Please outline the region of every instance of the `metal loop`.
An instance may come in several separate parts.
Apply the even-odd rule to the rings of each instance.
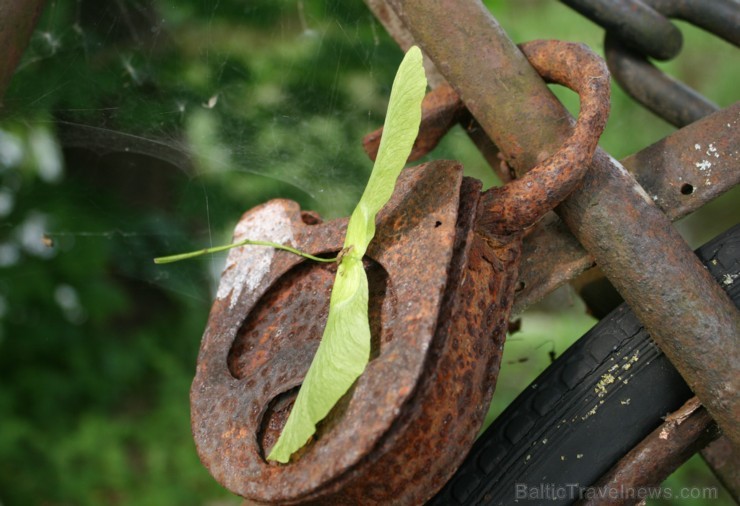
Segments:
[[[685,126],[718,110],[718,106],[701,95],[691,88],[665,74],[650,63],[646,57],[631,50],[624,45],[615,34],[607,33],[605,40],[605,53],[608,66],[615,79],[630,96],[660,117],[679,128]],[[663,15],[680,18],[719,36],[736,46],[740,46],[740,31],[736,30],[740,23],[740,9],[737,2],[729,0],[714,0],[710,3],[696,0],[644,0]]]
[[[506,235],[518,232],[532,225],[566,198],[579,183],[586,172],[607,120],[610,106],[609,98],[610,92],[609,73],[604,62],[585,45],[558,41],[534,41],[519,46],[530,63],[545,81],[563,85],[578,93],[581,101],[580,112],[572,134],[556,152],[520,178],[486,192],[482,198],[482,213],[479,218],[480,229],[496,235]]]
[[[663,15],[646,4],[646,0],[561,0],[561,2],[603,27],[609,32],[618,35],[620,39],[638,51],[651,57],[661,60],[667,60],[676,56],[681,50],[683,38],[680,30]]]
[[[606,59],[610,72],[627,94],[652,112],[677,128],[681,128],[718,110],[718,106],[688,86],[666,74],[652,64],[643,56],[630,50],[622,44],[616,36],[607,33],[604,44]]]
[[[736,46],[740,46],[740,5],[737,0],[641,0],[667,18],[672,18],[684,20],[717,36]]]

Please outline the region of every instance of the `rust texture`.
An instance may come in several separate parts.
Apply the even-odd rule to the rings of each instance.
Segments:
[[[736,103],[688,126],[620,161],[644,189],[660,209],[673,221],[682,218],[740,183],[740,173],[737,169],[740,150],[740,138],[734,133],[740,118],[740,103]],[[594,261],[556,216],[552,215],[525,237],[519,287],[513,310],[516,315],[555,289],[594,265]],[[456,111],[459,103],[458,97],[449,95],[447,86],[443,85],[446,89],[444,107]],[[423,118],[438,113],[439,102],[434,101],[435,107],[423,110]],[[437,130],[430,134],[425,131],[427,123],[423,120],[419,138],[438,135]],[[500,170],[499,175],[505,181],[509,180],[505,170]],[[433,149],[432,143],[425,142],[419,144]],[[368,135],[377,136],[382,128]],[[416,152],[416,157],[428,154]]]
[[[499,215],[512,216],[522,214],[515,219],[510,217],[511,229],[500,232],[507,233],[529,226],[542,216],[537,215],[527,216],[527,209],[533,207],[550,209],[572,191],[572,187],[561,186],[560,182],[568,180],[579,181],[579,176],[572,177],[565,168],[578,171],[585,171],[608,118],[610,88],[608,71],[602,60],[583,45],[554,41],[535,41],[520,45],[522,51],[535,69],[546,81],[566,86],[579,93],[582,103],[580,117],[570,138],[530,176],[513,182],[502,190],[507,196],[496,194],[496,201],[512,203],[508,209],[496,211]],[[418,135],[408,161],[414,161],[424,156],[434,149],[445,134],[458,123],[463,123],[468,134],[477,139],[479,148],[486,138],[480,126],[466,109],[462,101],[452,87],[445,83],[440,85],[425,96],[422,106],[422,119]],[[494,147],[480,150],[503,181],[511,181],[508,166],[498,163],[498,150]],[[363,140],[363,146],[371,159],[375,160],[383,131],[382,127],[367,135]],[[544,195],[544,187],[560,189],[557,194]],[[549,180],[557,175],[560,181]],[[496,161],[492,160],[491,155],[496,155]]]
[[[503,186],[490,189],[483,195],[480,226],[496,234],[507,235],[531,226],[569,195],[585,174],[607,120],[609,111],[609,73],[603,61],[586,47],[580,44],[541,40],[522,44],[520,48],[533,67],[546,81],[561,84],[577,92],[581,100],[579,117],[571,134],[552,156],[548,157],[521,177]]]
[[[593,495],[576,503],[580,506],[602,505],[617,506],[637,504],[647,496],[648,489],[657,487],[676,469],[695,453],[719,436],[719,431],[709,414],[694,397],[678,410],[667,417],[665,422],[657,428],[626,455],[595,484],[591,486]]]
[[[371,363],[352,389],[320,426],[316,436],[286,467],[263,460],[281,432],[300,384],[309,366],[325,325],[334,267],[310,264],[291,256],[276,254],[257,282],[229,269],[254,269],[260,258],[235,250],[240,263],[228,263],[218,293],[230,295],[215,301],[202,344],[191,395],[193,432],[201,459],[217,480],[232,491],[257,502],[295,504],[420,504],[442,487],[464,458],[481,426],[495,386],[515,290],[524,228],[549,211],[577,184],[606,121],[608,92],[606,69],[587,64],[597,57],[569,44],[537,42],[528,50],[541,72],[578,90],[584,101],[575,136],[566,143],[561,154],[548,158],[521,180],[513,192],[480,193],[480,183],[462,178],[462,168],[453,162],[437,162],[404,171],[391,200],[379,215],[376,239],[368,251],[366,266],[371,287],[369,313],[374,348]],[[275,234],[293,238],[293,246],[313,254],[335,253],[340,247],[346,220],[322,223],[318,217],[301,212],[293,202],[274,201],[246,213],[236,230],[246,232],[252,224],[272,221]],[[533,200],[524,215],[508,201]],[[575,52],[579,57],[565,66],[560,55]],[[501,214],[490,216],[496,208],[511,210],[504,221]],[[572,159],[584,161],[575,171]],[[575,68],[588,70],[584,77]],[[291,219],[275,219],[281,213]]]
[[[679,130],[644,149],[621,160],[622,165],[629,171],[659,208],[673,221],[690,213],[740,183],[740,172],[737,168],[740,161],[740,136],[735,134],[740,120],[740,102]],[[538,225],[537,229],[525,237],[522,263],[520,267],[520,286],[513,310],[517,314],[559,286],[573,278],[594,264],[593,257],[587,253],[561,221],[553,215]]]
[[[434,149],[445,134],[463,118],[464,108],[462,102],[452,88],[447,83],[439,86],[426,95],[422,103],[422,117],[419,135],[415,141],[408,161],[415,161]],[[367,135],[363,140],[363,146],[370,158],[374,161],[377,155],[383,130],[382,127]]]
[[[572,120],[521,52],[479,1],[461,2],[450,0],[435,2],[424,0],[388,0],[425,54],[433,61],[440,72],[459,94],[468,109],[482,126],[487,134],[505,155],[507,162],[520,174],[533,167],[556,151],[570,134]],[[554,118],[553,124],[533,124],[538,115]]]
[[[469,113],[465,113],[460,122],[461,125],[500,180],[505,183],[511,180],[508,167],[501,164],[498,147],[493,143],[477,121]],[[413,37],[393,10],[389,6],[386,0],[365,0],[366,5],[403,50],[405,51],[415,44]],[[445,78],[441,75],[432,61],[424,54],[424,66],[429,86],[433,89],[447,84]]]
[[[740,503],[740,455],[736,449],[734,450],[731,443],[724,435],[717,439],[705,447],[701,452],[702,457],[722,484],[732,496],[736,503]]]
[[[29,0],[22,2],[15,0],[0,0],[0,47],[3,53],[0,59],[0,109],[2,105],[2,98],[14,72],[29,41],[34,28],[45,3],[45,0]]]
[[[740,313],[707,272],[650,197],[618,162],[598,148],[582,186],[559,206],[558,213],[580,242],[584,245],[733,443],[740,444],[740,428],[736,423],[740,416],[740,366],[737,362],[737,336],[740,332]],[[522,174],[556,150],[569,134],[571,119],[500,26],[479,1],[391,0],[390,4],[425,52],[454,88],[514,169]]]
[[[740,151],[740,137],[734,134],[740,114],[740,104],[734,104],[674,133],[649,147],[622,160],[622,164],[640,183],[661,209],[672,221],[681,218],[740,183],[740,173],[737,169],[737,155]],[[516,314],[593,265],[594,261],[557,217],[551,215],[525,237],[519,287],[512,312]],[[402,48],[406,49],[415,43],[413,36],[385,0],[365,0],[368,6]],[[700,9],[717,26],[716,18],[732,19],[728,12],[725,0],[708,9],[703,0],[676,1],[666,0],[673,4],[685,4],[677,11],[669,11],[673,17],[682,18],[689,11]],[[720,152],[724,154],[714,161],[711,171],[698,171],[699,153],[692,149],[697,144],[705,146],[719,143],[726,147]],[[497,149],[478,125],[477,136],[486,139],[491,147],[482,152],[492,167],[496,166],[495,157]],[[425,56],[426,69],[434,68],[431,84],[445,81]],[[506,170],[496,170],[504,182],[509,180]],[[693,185],[691,181],[701,180],[699,173],[706,177],[704,185]],[[694,22],[699,26],[706,25],[694,15]],[[693,188],[685,187],[687,180]],[[476,146],[481,150],[481,144],[476,141]]]
[[[451,162],[438,162],[403,172],[391,201],[378,216],[378,233],[368,252],[372,302],[370,314],[375,357],[356,384],[297,459],[286,466],[267,463],[263,458],[284,423],[285,416],[316,349],[326,317],[332,267],[309,264],[289,254],[277,253],[254,288],[215,301],[204,337],[191,393],[192,426],[200,458],[222,485],[247,498],[264,503],[356,503],[421,502],[443,484],[463,458],[481,424],[498,369],[519,252],[503,245],[495,254],[488,242],[480,239],[473,229],[480,184],[462,180],[461,166]],[[306,225],[295,202],[273,201],[244,214],[243,224],[283,213],[295,246],[315,254],[336,253],[341,247],[347,220]],[[463,280],[470,269],[482,273]]]

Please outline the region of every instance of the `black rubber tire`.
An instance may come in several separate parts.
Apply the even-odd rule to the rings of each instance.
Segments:
[[[496,505],[531,504],[566,505],[578,498],[580,488],[592,484],[626,453],[661,423],[664,416],[679,407],[692,396],[691,391],[627,306],[623,304],[598,323],[550,366],[501,414],[477,441],[459,470],[429,505]],[[740,306],[740,224],[698,249],[697,254],[736,304]]]

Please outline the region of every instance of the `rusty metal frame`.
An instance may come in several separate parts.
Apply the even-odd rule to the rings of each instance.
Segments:
[[[561,217],[580,242],[584,244],[700,398],[734,444],[740,443],[736,338],[740,329],[740,317],[736,308],[709,277],[659,209],[674,220],[737,183],[737,138],[725,127],[736,124],[738,109],[735,105],[626,159],[647,193],[621,165],[602,151],[597,153],[583,188],[558,209]],[[567,115],[533,72],[504,31],[480,2],[467,2],[412,0],[365,0],[370,8],[403,48],[417,42],[434,63],[430,67],[441,71],[513,167],[522,173],[547,151],[554,150],[570,129]],[[567,252],[543,278],[550,280],[543,289],[534,276],[529,284],[525,281],[518,308],[593,264],[589,257],[568,235],[562,223],[552,219],[529,237],[523,270],[536,271],[541,260],[554,251]],[[692,155],[706,158],[717,151],[716,142],[724,143],[721,158],[728,163],[711,175],[717,179],[698,180],[696,169],[706,168],[705,160],[692,160]],[[671,160],[660,163],[660,154],[669,152]],[[561,239],[555,247],[546,237]],[[663,169],[657,177],[652,171],[656,166]],[[517,124],[517,132],[511,132],[511,124]],[[436,76],[433,83],[443,82]],[[670,279],[673,287],[665,286]]]

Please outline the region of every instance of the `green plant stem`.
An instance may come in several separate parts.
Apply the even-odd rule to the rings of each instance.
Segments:
[[[197,257],[202,255],[224,251],[237,247],[248,245],[271,247],[277,249],[287,251],[294,254],[317,262],[330,263],[337,262],[340,257],[326,258],[318,257],[291,247],[289,246],[271,242],[245,239],[245,240],[235,243],[208,248],[191,252],[162,257],[158,257],[153,260],[157,264],[164,264]]]

